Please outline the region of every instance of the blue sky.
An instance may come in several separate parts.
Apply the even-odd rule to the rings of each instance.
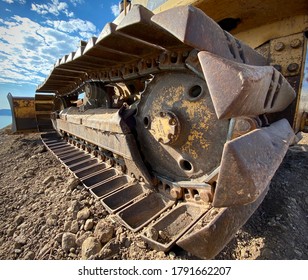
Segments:
[[[9,108],[6,96],[9,91],[15,96],[34,96],[36,87],[46,78],[57,59],[77,49],[80,40],[86,40],[92,36],[98,36],[105,24],[114,20],[118,13],[118,0],[69,0],[65,1],[57,0],[0,0],[0,108]]]

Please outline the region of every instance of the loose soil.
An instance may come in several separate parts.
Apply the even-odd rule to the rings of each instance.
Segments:
[[[91,250],[87,249],[87,258],[94,259],[195,259],[197,258],[177,247],[172,248],[172,252],[164,253],[150,249],[140,238],[121,226],[115,221],[114,216],[105,211],[100,202],[95,200],[82,186],[77,184],[70,173],[42,144],[39,134],[17,135],[12,135],[8,126],[0,131],[0,259],[79,259],[84,258],[84,243],[91,244]],[[282,164],[271,182],[270,189],[262,204],[249,220],[219,255],[215,259],[308,259],[308,135],[304,135],[303,139],[296,145],[290,148]],[[102,223],[108,227],[108,232],[99,233],[101,240],[97,241],[98,223]],[[87,242],[82,242],[87,238]],[[93,254],[88,253],[92,250]]]

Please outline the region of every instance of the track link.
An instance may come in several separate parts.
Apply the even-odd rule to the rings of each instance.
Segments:
[[[147,187],[144,183],[140,182],[124,173],[117,168],[112,167],[85,149],[79,148],[58,136],[55,132],[42,135],[42,141],[49,151],[53,153],[82,183],[96,199],[101,201],[102,204],[108,212],[115,215],[119,222],[134,232],[141,233],[141,237],[155,249],[164,251],[168,251],[183,234],[205,213],[212,207],[208,205],[187,202],[177,201],[167,194],[163,187],[155,191]],[[169,232],[165,231],[168,226]]]

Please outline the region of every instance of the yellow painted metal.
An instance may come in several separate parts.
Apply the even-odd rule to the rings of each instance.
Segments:
[[[298,15],[293,17],[288,18],[275,22],[266,24],[241,32],[234,34],[237,38],[243,41],[253,48],[255,48],[270,40],[271,39],[283,37],[292,34],[298,33],[308,29],[308,15]]]
[[[297,0],[296,3],[288,0],[251,0],[247,1],[231,0],[168,0],[153,11],[156,14],[178,6],[191,5],[198,7],[214,20],[217,22],[227,19],[233,19],[237,22],[234,28],[228,31],[232,34],[252,47],[255,48],[271,39],[277,38],[304,31],[308,29],[308,0]],[[146,6],[152,0],[134,0],[131,4],[140,4]]]
[[[158,13],[165,11],[174,7],[181,6],[190,5],[194,5],[196,6],[202,2],[204,2],[204,0],[169,0],[157,8],[153,11],[155,14]]]
[[[37,131],[37,127],[35,107],[35,103],[34,98],[28,97],[14,97],[9,93],[7,97],[10,105],[11,106],[12,116],[12,132],[28,132]]]

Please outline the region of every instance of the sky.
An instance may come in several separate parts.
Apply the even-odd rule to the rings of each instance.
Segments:
[[[100,32],[107,22],[113,21],[119,12],[117,0],[69,0],[65,1],[59,0],[0,0],[0,109],[9,108],[6,95],[10,92],[14,96],[34,96],[36,88],[48,75],[57,59],[64,55],[76,50],[79,44],[80,40],[87,40],[93,36],[98,36]]]

